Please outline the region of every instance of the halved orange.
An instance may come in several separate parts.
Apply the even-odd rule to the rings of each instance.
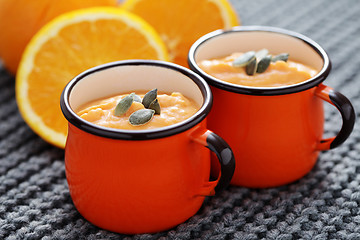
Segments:
[[[167,46],[170,56],[170,60],[180,65],[187,66],[187,54],[191,46],[198,38],[207,33],[219,29],[226,29],[240,24],[237,16],[231,4],[226,0],[124,0],[123,8],[140,16],[153,26],[160,35]]]
[[[61,112],[59,104],[61,92],[67,83],[78,74],[87,69],[104,63],[126,59],[151,59],[168,60],[166,48],[161,39],[150,25],[140,18],[117,7],[99,7],[65,13],[47,24],[32,38],[23,55],[16,77],[16,97],[20,113],[28,125],[43,139],[61,148],[65,146],[67,131],[67,123]]]

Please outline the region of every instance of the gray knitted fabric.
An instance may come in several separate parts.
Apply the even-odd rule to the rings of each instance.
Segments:
[[[298,181],[282,187],[265,189],[251,189],[232,186],[218,196],[207,199],[197,214],[184,223],[168,231],[152,234],[126,236],[102,230],[88,222],[78,213],[72,202],[65,177],[64,152],[44,142],[24,123],[18,111],[15,98],[14,79],[0,66],[0,239],[148,239],[276,239],[280,240],[299,239],[360,239],[360,131],[357,123],[350,138],[342,145],[336,149],[321,153],[316,165],[310,173]],[[331,1],[327,0],[233,0],[234,7],[241,17],[242,25],[267,25],[281,27],[299,32],[317,41],[330,55],[333,65],[332,71],[325,83],[346,95],[352,102],[357,112],[360,106],[360,1],[354,0]],[[326,115],[325,136],[335,136],[341,125],[341,116],[333,106],[325,104]]]

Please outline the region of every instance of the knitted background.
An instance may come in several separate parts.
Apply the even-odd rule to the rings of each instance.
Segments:
[[[14,90],[14,78],[7,73],[0,64],[0,239],[172,239],[342,239],[360,239],[360,146],[359,115],[352,135],[346,142],[336,149],[321,153],[316,165],[310,173],[297,182],[277,188],[263,189],[251,189],[239,187],[231,187],[216,197],[208,198],[197,214],[184,223],[170,230],[151,235],[150,234],[126,236],[102,230],[86,221],[76,210],[70,197],[64,171],[64,152],[44,142],[24,123],[17,109]],[[360,1],[356,0],[331,1],[327,0],[232,0],[234,5],[242,20],[242,25],[268,25],[286,28],[304,34],[318,42],[329,54],[333,64],[332,72],[325,83],[346,95],[352,102],[358,113],[360,108]],[[335,136],[341,125],[340,114],[329,104],[325,104],[326,115],[325,136]]]

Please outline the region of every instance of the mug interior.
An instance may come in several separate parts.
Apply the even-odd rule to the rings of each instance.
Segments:
[[[290,31],[282,29],[270,27],[249,26],[247,27],[235,27],[230,30],[218,30],[201,37],[191,48],[189,54],[189,62],[190,66],[195,72],[199,73],[206,78],[211,85],[218,83],[223,86],[227,85],[232,88],[255,89],[271,92],[271,90],[278,89],[290,88],[296,85],[303,85],[313,81],[315,85],[324,80],[330,70],[330,62],[326,53],[319,45],[310,39],[300,34]],[[290,59],[310,66],[317,70],[318,74],[312,78],[304,82],[282,87],[256,87],[242,86],[225,82],[217,79],[204,72],[197,64],[199,61],[217,58],[224,57],[235,52],[245,52],[253,50],[257,51],[264,48],[268,49],[270,53],[274,55],[282,53],[289,53]],[[312,87],[309,84],[308,88]]]
[[[140,91],[142,92],[146,92],[152,89],[157,88],[159,92],[171,93],[176,91],[181,93],[185,96],[195,101],[198,106],[202,106],[204,102],[204,97],[200,89],[194,81],[185,75],[172,69],[153,65],[120,65],[109,68],[100,69],[84,77],[74,85],[69,96],[70,107],[76,112],[80,106],[91,101],[116,95]]]
[[[79,128],[91,133],[105,137],[132,140],[139,140],[164,137],[184,131],[190,128],[203,120],[210,110],[212,102],[212,97],[210,89],[206,82],[199,76],[186,68],[171,63],[153,60],[125,60],[106,64],[90,69],[79,75],[69,82],[63,91],[61,98],[61,108],[66,119],[71,123]],[[160,128],[145,130],[126,130],[109,128],[96,125],[82,119],[76,113],[81,106],[91,101],[123,94],[134,92],[146,92],[157,87],[158,91],[170,94],[173,92],[180,92],[186,97],[193,100],[200,108],[193,116],[181,122],[168,126]]]

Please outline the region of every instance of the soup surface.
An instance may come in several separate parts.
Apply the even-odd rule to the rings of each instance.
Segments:
[[[262,73],[257,73],[253,75],[247,75],[244,67],[236,67],[232,64],[234,60],[244,53],[234,53],[229,56],[209,60],[205,60],[198,62],[199,67],[208,74],[220,80],[235,84],[256,87],[276,87],[290,85],[306,81],[317,74],[316,70],[306,65],[289,60],[287,62],[281,61],[271,62],[268,68]]]
[[[158,116],[156,113],[150,121],[142,125],[132,125],[129,121],[129,116],[136,111],[145,108],[142,103],[134,101],[128,111],[124,114],[120,116],[115,116],[114,113],[116,106],[120,100],[130,94],[124,94],[97,100],[88,103],[82,106],[77,110],[77,114],[82,118],[97,125],[111,128],[133,130],[141,130],[158,128],[168,126],[183,121],[196,113],[200,107],[192,100],[187,98],[180,93],[174,92],[170,94],[163,93],[156,95],[161,108],[161,112]],[[143,99],[144,94],[137,94]]]

